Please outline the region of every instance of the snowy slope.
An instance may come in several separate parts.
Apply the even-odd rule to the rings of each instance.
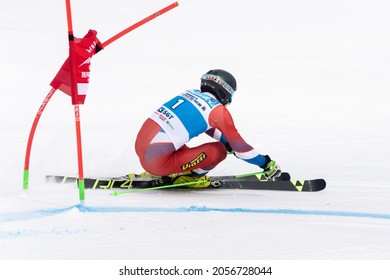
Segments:
[[[0,112],[0,259],[60,259],[151,259],[218,260],[224,259],[313,260],[388,260],[390,256],[390,108],[390,44],[389,3],[383,0],[363,1],[332,0],[328,1],[230,1],[182,0],[179,7],[132,32],[108,47],[93,59],[89,93],[81,112],[85,176],[110,176],[142,171],[134,152],[133,144],[140,125],[163,100],[188,88],[197,88],[202,73],[213,68],[223,68],[233,73],[238,81],[238,91],[230,110],[243,137],[261,152],[275,158],[284,169],[297,179],[322,177],[328,181],[327,189],[319,193],[288,193],[259,191],[175,192],[154,191],[113,197],[107,191],[87,191],[85,208],[79,207],[78,193],[75,185],[59,186],[44,183],[44,174],[77,174],[76,144],[73,111],[69,97],[60,92],[55,94],[43,114],[35,136],[30,168],[30,187],[27,193],[22,191],[23,163],[28,134],[37,110],[50,89],[49,84],[67,55],[65,1],[17,1],[3,0],[0,15],[0,61],[2,108]],[[171,3],[167,1],[80,1],[72,1],[75,36],[82,37],[89,28],[96,29],[102,42],[142,18]],[[212,172],[219,175],[257,171],[255,167],[230,157]],[[193,145],[208,139],[200,136]]]

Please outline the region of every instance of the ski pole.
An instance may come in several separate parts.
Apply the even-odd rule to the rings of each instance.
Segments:
[[[174,184],[159,186],[155,187],[138,189],[133,189],[126,191],[116,191],[109,194],[111,195],[117,196],[119,195],[131,193],[141,192],[153,190],[164,189],[173,188],[190,185],[194,184],[194,182],[187,182],[183,183]],[[208,181],[206,180],[202,180],[200,181],[196,181],[196,183],[203,183]]]
[[[194,182],[187,182],[185,183],[173,184],[160,186],[148,188],[137,189],[133,189],[126,191],[115,191],[109,194],[116,196],[124,194],[140,192],[148,191],[152,190],[165,189],[179,187],[194,184]],[[238,175],[233,176],[236,178],[242,178],[252,176],[260,176],[265,174],[265,172],[253,172],[255,173],[250,173]],[[207,180],[204,180],[200,181],[196,181],[196,183],[202,183],[207,182]]]
[[[252,176],[261,176],[267,174],[263,171],[259,172],[258,172],[243,174],[233,176],[236,178],[242,178]]]

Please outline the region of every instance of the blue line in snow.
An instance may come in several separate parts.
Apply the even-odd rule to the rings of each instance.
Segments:
[[[367,218],[386,219],[390,219],[390,214],[381,214],[358,212],[331,211],[311,210],[280,209],[261,209],[239,208],[218,208],[202,206],[202,207],[197,206],[183,207],[172,208],[144,207],[124,207],[90,207],[79,205],[75,205],[81,212],[173,212],[177,213],[182,212],[217,212],[240,213],[249,213],[272,214],[308,215],[330,216],[349,217],[362,217]]]
[[[202,206],[176,207],[171,208],[157,207],[98,207],[86,206],[78,204],[70,207],[62,208],[46,209],[35,211],[16,213],[0,214],[0,222],[9,221],[26,220],[56,215],[68,212],[74,210],[83,213],[143,213],[147,212],[174,213],[203,212],[213,212],[236,213],[246,213],[269,214],[305,215],[324,216],[349,217],[362,218],[383,219],[390,220],[390,214],[371,213],[361,212],[334,211],[314,210],[281,209],[262,209],[240,208],[221,208]]]

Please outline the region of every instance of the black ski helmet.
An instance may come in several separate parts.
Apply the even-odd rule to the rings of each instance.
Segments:
[[[215,69],[209,71],[201,77],[201,92],[210,92],[224,105],[231,103],[233,94],[234,94],[237,88],[236,80],[233,75],[226,71],[221,69]]]

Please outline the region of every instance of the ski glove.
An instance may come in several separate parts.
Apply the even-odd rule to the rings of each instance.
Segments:
[[[281,172],[281,170],[278,164],[267,155],[265,155],[266,160],[265,164],[260,168],[263,168],[264,175],[268,178],[271,178],[280,176]]]

